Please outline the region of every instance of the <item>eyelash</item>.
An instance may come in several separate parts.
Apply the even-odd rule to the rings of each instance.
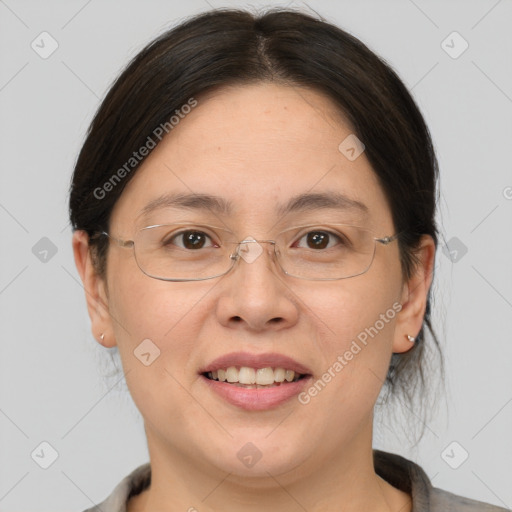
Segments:
[[[187,229],[174,234],[173,236],[168,239],[163,241],[163,245],[167,246],[168,245],[173,244],[183,249],[186,249],[186,247],[177,244],[172,241],[188,233],[196,233],[205,236],[213,242],[212,237],[203,231],[191,229]],[[309,235],[313,233],[320,233],[328,235],[331,238],[335,238],[340,243],[347,245],[348,241],[343,239],[342,235],[334,233],[326,229],[315,229],[307,232],[300,236],[298,240],[294,244],[294,245]],[[218,243],[208,247],[219,247]],[[329,244],[331,241],[329,239]]]
[[[330,231],[326,230],[322,230],[316,229],[318,230],[313,230],[309,231],[300,237],[298,241],[302,240],[304,238],[313,233],[319,233],[326,234],[330,237],[329,242],[330,244],[331,240],[331,238],[337,239],[338,243],[346,243],[342,240],[341,236]]]
[[[177,244],[176,244],[172,241],[188,233],[195,233],[199,234],[204,235],[212,241],[212,237],[203,231],[191,229],[187,229],[179,232],[175,234],[171,237],[168,239],[163,241],[163,245],[167,246],[168,245],[172,244],[177,245],[181,248],[186,249],[185,247],[182,247]],[[217,243],[214,247],[218,247]]]

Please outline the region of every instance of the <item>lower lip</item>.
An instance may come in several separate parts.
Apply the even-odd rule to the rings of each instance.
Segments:
[[[212,390],[228,402],[243,409],[253,411],[260,411],[274,408],[284,403],[300,393],[306,386],[311,377],[305,377],[297,381],[293,382],[282,383],[281,385],[267,388],[247,388],[241,387],[227,383],[209,379],[202,374],[201,377],[210,388]]]

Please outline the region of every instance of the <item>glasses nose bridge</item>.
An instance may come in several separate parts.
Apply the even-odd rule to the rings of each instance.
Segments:
[[[260,257],[264,250],[260,244],[271,244],[273,248],[271,255],[270,253],[271,258],[277,260],[277,240],[259,239],[255,239],[251,237],[246,237],[244,240],[237,242],[235,250],[230,256],[230,259],[234,260],[234,262],[238,261],[240,258],[245,260],[247,263],[251,263]]]

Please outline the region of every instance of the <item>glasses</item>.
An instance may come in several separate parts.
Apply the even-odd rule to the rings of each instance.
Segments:
[[[141,271],[149,277],[166,281],[195,281],[211,279],[227,274],[241,258],[251,264],[265,252],[261,244],[270,244],[273,248],[273,258],[286,275],[309,280],[339,280],[363,274],[369,269],[374,259],[377,243],[386,246],[398,238],[399,234],[378,238],[369,230],[348,224],[311,225],[288,228],[277,235],[275,240],[258,240],[248,237],[242,241],[237,241],[234,233],[225,228],[202,224],[175,223],[151,225],[140,229],[132,240],[121,240],[104,231],[94,236],[107,236],[121,247],[128,248],[133,247],[135,259]]]

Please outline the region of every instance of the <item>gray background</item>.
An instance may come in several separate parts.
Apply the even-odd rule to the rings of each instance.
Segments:
[[[2,244],[0,274],[1,355],[0,360],[0,511],[81,511],[105,498],[121,478],[148,458],[141,418],[128,395],[124,381],[105,376],[115,368],[108,351],[93,341],[82,288],[72,259],[71,232],[67,218],[67,190],[73,165],[94,111],[117,73],[142,46],[162,31],[189,16],[212,7],[250,5],[240,1],[190,0],[185,4],[175,1],[0,1],[0,157],[1,161],[0,220]],[[436,486],[476,499],[512,508],[512,371],[511,321],[512,317],[512,175],[510,162],[512,97],[512,1],[321,1],[309,0],[308,5],[329,20],[357,36],[395,68],[416,99],[433,134],[441,169],[440,227],[452,253],[451,257],[439,250],[434,290],[435,322],[447,358],[447,396],[416,447],[399,430],[386,424],[375,433],[375,446],[412,458],[423,466]],[[30,47],[33,40],[42,47],[40,33],[46,31],[59,43],[56,51],[45,60]],[[58,451],[58,458],[47,470],[39,467],[52,456],[44,441]],[[448,35],[456,30],[470,46],[457,58],[464,42]],[[271,4],[309,8],[298,1]],[[470,455],[457,469],[453,469],[462,459],[464,449]],[[44,47],[48,51],[51,41],[45,38]],[[269,5],[252,1],[251,6]]]

